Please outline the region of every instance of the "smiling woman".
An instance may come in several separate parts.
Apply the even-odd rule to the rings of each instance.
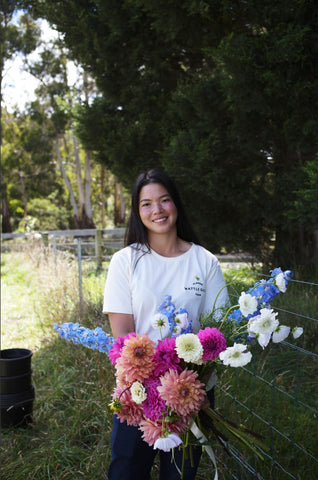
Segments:
[[[103,311],[108,314],[114,338],[132,334],[137,338],[146,334],[152,343],[162,340],[162,328],[157,328],[159,320],[157,316],[163,301],[168,298],[173,301],[169,306],[179,312],[181,323],[185,312],[188,316],[194,333],[200,330],[200,314],[211,310],[212,305],[216,301],[216,308],[223,306],[227,299],[227,293],[222,272],[216,257],[201,246],[189,223],[177,190],[171,179],[163,173],[155,170],[151,170],[138,176],[132,191],[131,215],[128,224],[126,236],[126,247],[114,254],[110,264],[106,281]],[[182,451],[176,450],[167,452],[167,440],[152,448],[147,442],[153,431],[145,429],[144,434],[136,427],[127,424],[125,419],[120,420],[115,414],[113,421],[113,430],[111,442],[112,456],[108,474],[110,480],[130,480],[140,478],[149,478],[157,448],[160,453],[160,480],[178,480],[182,462]],[[191,480],[195,478],[201,455],[201,446],[194,449],[192,463],[188,454],[184,469],[184,480]],[[165,440],[169,439],[169,445],[176,446],[179,442],[174,443],[173,431],[168,431]],[[186,387],[180,393],[184,402],[186,397],[193,398]],[[198,410],[207,399],[203,394],[198,400]],[[119,370],[126,373],[129,365],[120,365]],[[131,394],[126,387],[125,398]],[[129,342],[136,342],[133,335]]]

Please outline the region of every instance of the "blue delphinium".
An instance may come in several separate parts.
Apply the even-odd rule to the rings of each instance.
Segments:
[[[271,275],[269,279],[256,282],[253,287],[249,288],[246,293],[253,297],[257,300],[257,308],[252,314],[246,315],[242,314],[241,308],[236,308],[228,315],[227,320],[235,323],[239,329],[240,323],[244,320],[248,321],[251,318],[259,314],[261,309],[266,308],[270,308],[270,305],[274,298],[280,293],[286,291],[287,284],[291,279],[293,275],[293,272],[289,270],[284,271],[279,267],[270,271]],[[237,339],[243,335],[246,338],[242,331]],[[250,340],[248,336],[246,340]]]
[[[160,313],[168,318],[169,326],[170,336],[179,336],[179,335],[192,332],[192,322],[188,318],[188,313],[186,309],[180,307],[177,311],[174,305],[171,301],[172,297],[169,295],[165,295],[163,301],[158,308],[159,313]],[[186,326],[180,329],[176,328],[179,326],[178,315],[186,315],[187,319]]]
[[[60,337],[72,342],[75,344],[81,344],[89,348],[103,352],[108,353],[112,347],[112,345],[116,342],[115,338],[104,332],[101,327],[97,327],[93,330],[81,326],[77,323],[68,322],[61,325],[55,324],[54,328],[59,333]]]

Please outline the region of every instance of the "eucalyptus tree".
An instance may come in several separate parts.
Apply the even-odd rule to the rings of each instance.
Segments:
[[[76,136],[74,121],[74,112],[77,92],[72,91],[69,85],[68,79],[67,64],[69,60],[62,43],[59,39],[46,46],[39,54],[39,59],[28,64],[28,71],[41,82],[36,90],[37,100],[33,107],[40,106],[44,111],[54,133],[54,149],[57,162],[60,172],[66,187],[73,210],[74,224],[75,228],[94,228],[91,200],[91,157],[88,151],[83,152]],[[82,172],[82,166],[84,162],[84,179]],[[74,170],[76,181],[73,183]],[[85,157],[83,162],[82,158],[83,154]]]

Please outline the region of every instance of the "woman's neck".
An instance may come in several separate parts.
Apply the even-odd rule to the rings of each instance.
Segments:
[[[168,235],[170,236],[162,235],[150,235],[149,242],[150,248],[160,255],[167,257],[176,257],[181,255],[185,253],[191,246],[191,244],[179,238],[175,235]]]

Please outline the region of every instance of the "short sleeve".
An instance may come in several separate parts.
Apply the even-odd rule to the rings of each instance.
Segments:
[[[130,282],[130,276],[131,270],[128,250],[124,249],[115,253],[112,257],[107,275],[104,293],[104,297],[103,312],[106,313],[110,312],[128,314],[133,314],[132,306]]]

